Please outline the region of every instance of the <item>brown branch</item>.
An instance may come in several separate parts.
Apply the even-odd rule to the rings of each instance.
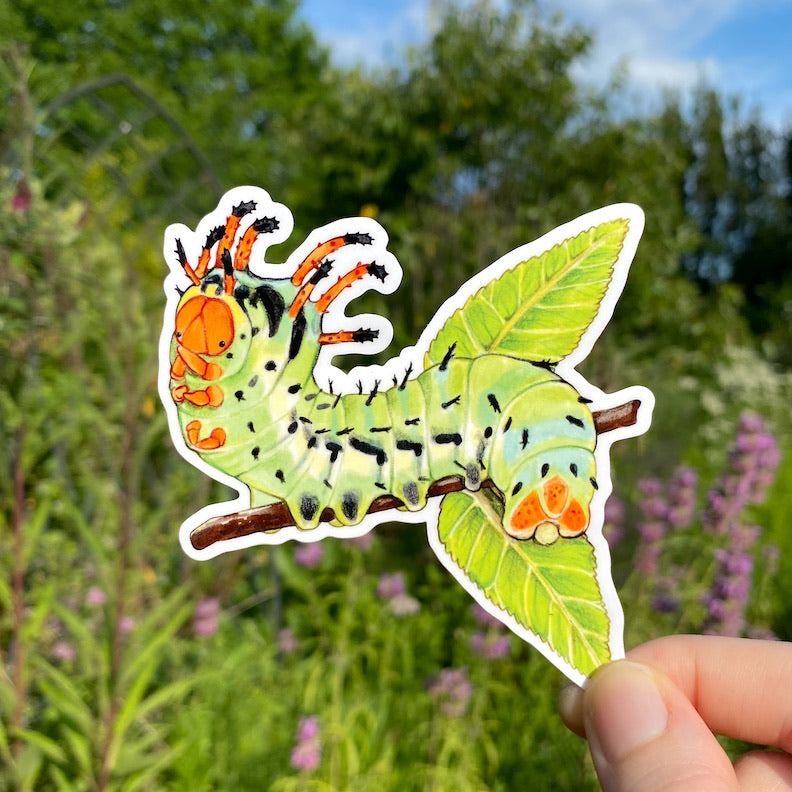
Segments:
[[[191,544],[197,550],[203,550],[218,542],[249,535],[253,533],[277,530],[295,524],[286,503],[279,502],[212,519],[195,528],[190,535]],[[625,404],[593,413],[596,432],[601,434],[620,428],[632,426],[637,422],[640,400],[633,400]],[[463,478],[456,476],[449,476],[433,483],[428,489],[428,498],[463,490]],[[392,495],[383,495],[376,498],[369,508],[368,513],[380,512],[402,506],[404,502]],[[329,522],[335,519],[335,512],[329,507],[322,510],[321,522]],[[491,481],[485,480],[483,486],[494,487]]]

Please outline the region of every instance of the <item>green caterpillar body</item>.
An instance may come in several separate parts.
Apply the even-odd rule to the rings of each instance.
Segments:
[[[199,273],[185,260],[197,281],[184,292],[178,305],[170,352],[170,387],[184,441],[212,467],[248,485],[253,507],[281,500],[288,505],[296,525],[303,530],[317,527],[323,510],[330,506],[338,523],[353,526],[362,520],[375,497],[391,493],[413,512],[424,508],[430,484],[446,476],[462,476],[466,489],[477,490],[487,478],[504,494],[504,528],[515,537],[551,542],[560,536],[576,536],[587,530],[590,500],[596,487],[594,422],[585,401],[545,363],[490,353],[473,358],[457,357],[452,343],[442,361],[415,375],[409,370],[365,391],[341,394],[320,388],[314,376],[321,346],[336,339],[366,341],[376,336],[376,331],[322,334],[323,314],[294,277],[262,279],[219,250],[215,259],[226,265]],[[335,245],[367,244],[367,235],[348,235]],[[327,276],[320,263],[303,262],[302,268]],[[204,247],[210,251],[218,229]]]

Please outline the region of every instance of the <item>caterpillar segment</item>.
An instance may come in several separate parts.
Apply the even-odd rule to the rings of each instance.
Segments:
[[[248,485],[253,507],[285,501],[299,529],[314,529],[329,506],[342,526],[359,524],[377,497],[391,493],[413,512],[424,508],[431,483],[448,476],[459,476],[472,491],[489,478],[504,496],[503,528],[514,537],[545,543],[582,534],[589,525],[589,505],[596,487],[594,453],[596,434],[591,412],[572,387],[547,365],[492,353],[472,359],[457,356],[453,345],[439,364],[342,395],[322,390],[313,378],[320,348],[329,344],[373,341],[378,331],[364,328],[322,331],[323,316],[334,299],[359,278],[384,279],[386,272],[374,261],[360,263],[336,277],[330,255],[347,245],[371,245],[369,234],[347,234],[319,243],[293,271],[282,278],[262,278],[249,270],[250,252],[258,235],[278,228],[273,218],[259,218],[243,229],[241,221],[256,210],[253,201],[236,206],[224,226],[211,230],[194,268],[177,240],[177,256],[192,284],[178,304],[171,348],[171,391],[185,442],[213,466]]]

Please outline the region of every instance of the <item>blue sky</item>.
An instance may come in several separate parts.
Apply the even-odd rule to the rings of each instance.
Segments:
[[[603,86],[617,65],[627,66],[632,97],[639,103],[650,102],[665,88],[688,89],[704,79],[727,94],[739,94],[746,109],[759,108],[764,120],[779,128],[792,129],[792,0],[585,0],[540,0],[539,7],[548,14],[559,10],[567,21],[579,23],[594,34],[596,44],[588,60],[580,68],[581,75]],[[302,13],[322,42],[332,48],[336,61],[348,65],[360,62],[373,65],[398,61],[406,46],[425,41],[433,27],[432,0],[303,0]],[[503,4],[502,0],[489,0],[494,4]]]

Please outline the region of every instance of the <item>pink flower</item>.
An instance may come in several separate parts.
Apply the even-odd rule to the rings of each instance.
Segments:
[[[379,598],[385,600],[391,600],[396,597],[405,593],[404,573],[398,572],[391,574],[385,573],[380,576],[376,589],[376,593]]]
[[[369,549],[375,539],[372,531],[370,531],[361,536],[349,538],[345,540],[350,544],[364,551]]]
[[[291,627],[285,627],[278,632],[278,642],[279,650],[284,654],[289,654],[295,651],[299,645],[293,630]]]
[[[312,542],[300,543],[294,552],[295,561],[302,566],[311,569],[316,568],[321,562],[324,552],[320,542]]]
[[[319,764],[321,757],[320,731],[318,717],[314,715],[299,720],[296,736],[296,743],[291,753],[291,763],[294,768],[301,771],[314,770]]]
[[[429,683],[428,690],[429,696],[439,703],[441,712],[449,717],[456,718],[461,717],[465,713],[469,699],[472,693],[472,686],[468,677],[467,668],[447,668],[440,671]]]
[[[214,597],[206,597],[198,602],[195,608],[194,614],[193,633],[198,637],[205,638],[210,637],[218,631],[219,627],[218,617],[220,608],[218,599]]]
[[[123,616],[119,623],[119,628],[120,632],[124,635],[129,634],[133,630],[136,625],[136,622],[134,618],[130,616]]]
[[[88,606],[93,607],[98,607],[103,605],[107,600],[107,595],[103,590],[96,586],[92,586],[87,590],[85,601]]]
[[[299,742],[305,742],[317,739],[319,735],[319,724],[317,715],[313,715],[300,719],[297,732],[297,738]]]
[[[11,201],[11,206],[15,211],[22,212],[27,212],[30,208],[32,201],[32,193],[26,181],[22,180],[19,184],[15,193]]]
[[[471,607],[472,614],[476,622],[485,627],[501,627],[502,625],[499,619],[491,614],[477,603],[474,603]]]
[[[77,655],[75,648],[65,641],[58,641],[53,648],[52,654],[55,659],[64,662],[69,662],[75,659]]]
[[[494,632],[485,633],[481,632],[475,632],[471,637],[471,647],[474,652],[485,659],[500,659],[505,657],[509,654],[510,648],[510,642],[508,636]]]

